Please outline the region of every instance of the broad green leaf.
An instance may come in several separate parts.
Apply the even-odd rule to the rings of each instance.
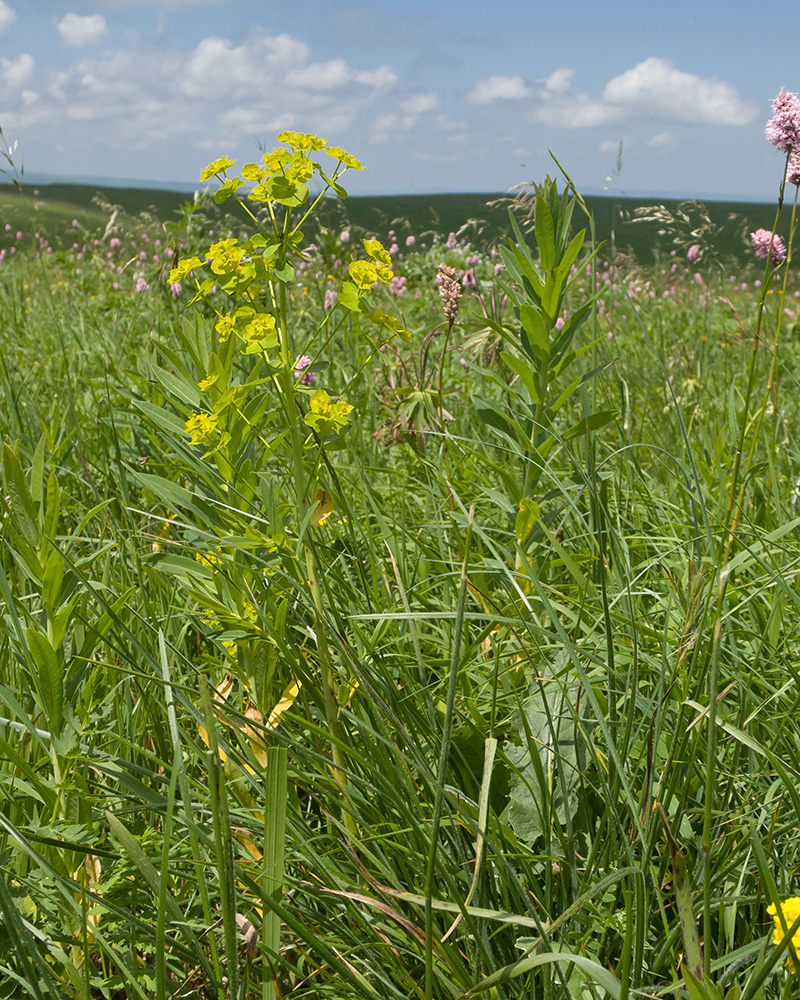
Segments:
[[[523,328],[528,335],[529,344],[537,360],[546,361],[550,354],[550,341],[547,327],[539,311],[527,304],[522,304],[520,308],[520,320]]]
[[[537,196],[534,209],[535,221],[535,233],[542,266],[546,271],[550,271],[557,266],[556,254],[555,237],[552,215],[545,199]]]
[[[341,286],[338,299],[338,304],[351,311],[356,312],[361,311],[358,290],[355,284],[346,280]]]
[[[48,728],[51,733],[59,733],[63,716],[63,700],[64,696],[62,671],[57,655],[46,636],[35,628],[28,628],[25,632],[29,651],[35,665],[38,685],[47,719]]]
[[[598,429],[613,420],[616,416],[616,411],[612,410],[600,411],[587,417],[570,427],[563,435],[563,440],[568,441],[594,430]]]
[[[3,467],[5,483],[10,497],[12,513],[19,529],[26,542],[30,545],[38,548],[41,543],[41,533],[38,513],[33,501],[27,482],[16,453],[7,444],[3,445]]]
[[[42,585],[42,600],[48,616],[52,618],[59,606],[61,597],[61,589],[65,566],[64,560],[58,549],[52,548],[47,558]]]
[[[34,504],[40,503],[43,495],[43,474],[44,452],[46,437],[46,432],[42,432],[34,454],[31,475],[31,493]]]
[[[541,399],[535,375],[527,362],[507,352],[501,352],[500,356],[503,360],[520,378],[531,397],[535,402],[540,403]]]
[[[48,477],[43,528],[43,537],[53,543],[55,542],[60,506],[60,493],[59,482],[56,474],[53,470]]]

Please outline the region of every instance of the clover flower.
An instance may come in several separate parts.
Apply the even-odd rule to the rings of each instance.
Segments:
[[[313,372],[303,370],[311,364],[312,360],[309,355],[302,355],[295,360],[293,372],[295,379],[299,380],[299,384],[306,385],[310,385],[316,382],[318,376]]]
[[[781,918],[782,914],[788,931],[800,915],[800,897],[792,897],[780,903],[780,914],[774,904],[770,904],[767,908],[767,913],[772,916],[774,921],[773,940],[776,945],[781,943],[785,935]],[[792,937],[791,942],[795,949],[800,952],[800,929],[796,929]],[[796,972],[791,954],[788,961],[788,967],[791,972]]]
[[[459,301],[461,294],[461,290],[455,269],[443,263],[439,265],[436,281],[440,286],[440,296],[442,300],[445,318],[451,325],[455,320],[458,313]]]
[[[787,180],[796,186],[800,186],[800,148],[793,148],[789,154],[787,168]]]
[[[787,151],[795,147],[800,141],[800,101],[796,94],[782,90],[772,103],[773,115],[766,124],[765,133],[768,142],[782,151]]]
[[[786,259],[786,250],[782,240],[776,233],[773,237],[772,231],[761,228],[751,234],[751,240],[755,248],[755,256],[760,259],[767,259],[768,255],[774,267],[781,263]]]

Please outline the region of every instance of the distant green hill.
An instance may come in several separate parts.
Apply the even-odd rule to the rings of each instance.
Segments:
[[[479,248],[495,242],[509,232],[508,195],[477,193],[351,197],[344,202],[327,198],[319,215],[321,223],[334,230],[352,228],[357,236],[361,231],[384,238],[394,228],[402,244],[407,235],[430,240],[434,231],[445,237],[451,232],[459,233]],[[181,206],[192,198],[185,193],[154,189],[103,187],[75,184],[51,184],[25,189],[21,195],[13,186],[0,184],[0,246],[10,238],[2,230],[7,223],[13,233],[37,231],[57,245],[74,243],[76,235],[72,222],[76,218],[82,229],[92,233],[104,230],[109,215],[95,203],[98,195],[131,216],[148,211],[164,222],[176,219]],[[588,196],[585,201],[594,215],[598,238],[612,242],[616,252],[627,252],[643,263],[652,263],[655,255],[667,255],[672,246],[672,234],[657,232],[664,227],[654,223],[631,223],[637,208],[659,204],[674,216],[682,203],[674,199],[643,199]],[[711,238],[718,255],[740,260],[750,255],[745,236],[752,229],[771,226],[775,206],[747,203],[707,201],[708,222],[715,230]],[[691,216],[681,252],[693,241],[688,233],[697,217]],[[584,226],[585,221],[576,213],[576,225]],[[234,203],[229,202],[223,207],[234,211]]]

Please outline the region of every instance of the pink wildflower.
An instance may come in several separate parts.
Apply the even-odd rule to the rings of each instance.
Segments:
[[[119,248],[121,242],[118,237],[113,237],[110,241],[109,245],[111,250],[115,250]]]
[[[309,371],[304,371],[311,363],[312,359],[307,355],[302,355],[297,358],[294,365],[294,375],[295,379],[299,379],[300,384],[307,385],[313,384],[317,379],[316,373]]]
[[[766,124],[765,134],[768,142],[779,149],[785,151],[791,150],[800,139],[800,101],[796,94],[782,90],[772,103],[773,115]]]
[[[136,291],[141,293],[145,291],[150,287],[146,281],[143,277],[139,277],[136,282]]]
[[[338,299],[338,293],[334,290],[329,288],[325,290],[324,307],[327,312],[335,305]]]
[[[416,241],[414,235],[409,235],[406,239],[405,243],[407,247],[413,247]]]
[[[446,247],[449,249],[454,249],[457,245],[457,241],[455,233],[451,232],[446,243]]]
[[[407,280],[405,276],[397,276],[393,276],[389,285],[389,292],[396,297],[402,297],[408,290],[406,286]]]
[[[341,234],[340,238],[341,242],[347,244],[350,240],[350,235],[349,231],[345,230]]]
[[[690,263],[694,263],[698,258],[700,249],[698,245],[693,245],[688,249],[687,254],[687,258]]]
[[[755,248],[755,256],[760,259],[766,259],[769,253],[771,263],[776,266],[785,260],[786,256],[786,249],[781,239],[776,233],[773,237],[772,231],[761,228],[751,234],[751,240]]]
[[[787,168],[787,180],[796,186],[800,186],[800,148],[793,148],[789,154]]]
[[[182,293],[182,286],[179,282],[175,282],[170,284],[170,292],[173,299],[177,299],[181,297]]]
[[[466,289],[474,288],[477,287],[477,280],[473,269],[466,270],[462,278],[462,286]]]

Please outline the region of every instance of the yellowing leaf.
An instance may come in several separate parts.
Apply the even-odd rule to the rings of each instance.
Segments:
[[[318,527],[322,527],[333,510],[334,506],[332,496],[325,490],[319,489],[314,498],[316,505],[311,515],[311,524]]]
[[[266,725],[268,729],[275,728],[280,720],[281,716],[292,706],[299,692],[301,685],[299,681],[293,680],[284,691],[280,700],[270,713]]]

